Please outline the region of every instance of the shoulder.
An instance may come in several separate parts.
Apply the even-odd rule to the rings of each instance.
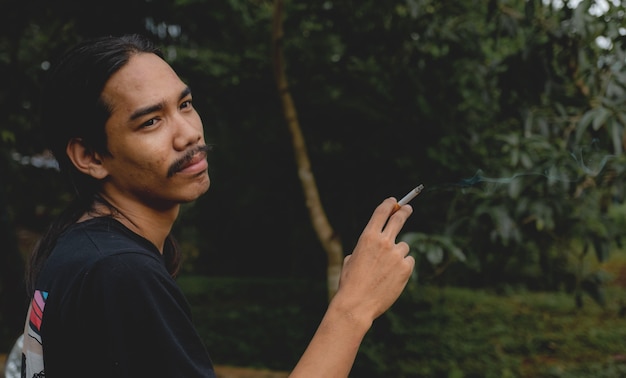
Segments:
[[[128,230],[118,222],[108,218],[98,218],[71,226],[58,240],[40,276],[38,286],[46,289],[75,287],[77,283],[96,286],[101,285],[125,287],[124,285],[139,281],[146,281],[144,285],[151,281],[159,283],[171,280],[159,251],[148,241]]]
[[[156,247],[147,240],[139,235],[131,231],[119,222],[109,217],[101,217],[92,219],[84,222],[75,224],[62,234],[57,243],[57,247],[65,246],[66,249],[79,247],[97,250],[102,254],[122,252],[132,250],[146,252],[152,255],[158,254]]]
[[[91,255],[90,257],[71,260],[71,264],[67,264],[56,269],[50,269],[51,274],[57,273],[56,277],[50,278],[50,297],[77,303],[82,307],[96,312],[111,313],[117,311],[125,313],[136,310],[140,313],[148,308],[160,308],[166,303],[173,301],[181,305],[185,304],[184,296],[175,281],[170,275],[167,270],[161,256],[154,252],[132,243],[125,244],[121,248],[116,241],[115,249],[99,244],[98,249],[83,252]],[[57,276],[60,272],[62,277]]]
[[[152,261],[152,264],[163,265],[162,258],[155,246],[145,239],[129,230],[118,222],[110,218],[96,218],[70,226],[58,239],[46,264],[53,270],[63,270],[74,271],[87,268],[94,264],[98,264],[100,260],[112,262],[126,259],[128,263],[141,264],[140,262]]]

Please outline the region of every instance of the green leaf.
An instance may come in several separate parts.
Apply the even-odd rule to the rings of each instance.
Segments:
[[[594,119],[593,117],[592,127],[594,131],[600,130],[599,129],[603,126],[604,126],[608,117],[610,116],[611,112],[607,109],[603,107],[598,107],[594,113]]]
[[[15,143],[15,134],[12,132],[8,130],[0,130],[0,141],[2,141],[4,143],[8,143],[12,144]]]
[[[429,249],[426,252],[426,257],[429,262],[433,265],[437,265],[441,263],[443,260],[444,256],[444,252],[440,245],[431,245]]]

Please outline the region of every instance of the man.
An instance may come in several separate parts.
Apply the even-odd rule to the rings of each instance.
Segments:
[[[33,296],[25,329],[23,375],[27,377],[184,377],[214,377],[212,363],[191,321],[189,307],[173,278],[178,268],[179,255],[169,233],[182,203],[193,201],[208,190],[210,184],[206,159],[207,150],[200,118],[193,107],[191,92],[150,42],[136,35],[117,37],[107,37],[83,43],[71,50],[52,71],[44,93],[43,126],[62,171],[67,173],[76,193],[75,200],[44,236],[32,256],[29,275]],[[393,214],[395,199],[389,198],[377,207],[351,255],[346,257],[339,288],[307,349],[292,372],[292,377],[347,377],[362,339],[376,317],[388,309],[401,293],[413,269],[414,262],[405,243],[395,243],[396,236],[412,211],[408,204]]]

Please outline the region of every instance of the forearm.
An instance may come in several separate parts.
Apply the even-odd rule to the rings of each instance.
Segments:
[[[394,214],[392,209],[396,203],[394,199],[388,199],[377,208],[361,236],[353,253],[345,258],[338,289],[311,342],[291,374],[292,378],[325,377],[348,377],[360,345],[375,319],[387,310],[399,296],[406,284],[414,267],[414,258],[408,255],[409,247],[405,242],[395,243],[398,233],[412,210],[409,206],[404,206]]]
[[[337,301],[332,301],[307,349],[289,377],[296,378],[319,377],[347,377],[353,365],[358,350],[363,338],[371,326],[372,321],[359,314],[351,313],[348,308],[343,306]]]

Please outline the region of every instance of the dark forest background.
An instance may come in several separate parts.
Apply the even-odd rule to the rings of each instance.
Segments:
[[[325,211],[348,252],[352,248],[375,206],[388,196],[400,197],[421,182],[427,189],[412,203],[415,210],[401,237],[410,242],[418,262],[415,283],[501,289],[508,287],[571,293],[579,307],[585,294],[602,304],[605,271],[582,263],[591,255],[596,262],[607,261],[624,236],[626,89],[626,9],[616,1],[555,2],[535,0],[421,0],[363,1],[339,0],[314,2],[286,1],[283,42],[287,74]],[[184,273],[224,277],[325,280],[326,258],[309,220],[272,71],[271,48],[272,2],[263,0],[202,1],[118,0],[95,2],[33,0],[17,2],[2,0],[0,7],[0,252],[0,332],[6,346],[23,326],[26,299],[22,284],[25,259],[34,241],[68,200],[69,192],[56,169],[37,167],[47,151],[38,128],[39,93],[47,71],[57,56],[79,40],[104,34],[141,33],[151,36],[163,49],[168,61],[194,90],[194,103],[202,117],[207,141],[215,146],[209,158],[211,187],[206,195],[185,207],[174,231],[185,252]],[[67,111],[72,112],[72,98],[67,98]]]

